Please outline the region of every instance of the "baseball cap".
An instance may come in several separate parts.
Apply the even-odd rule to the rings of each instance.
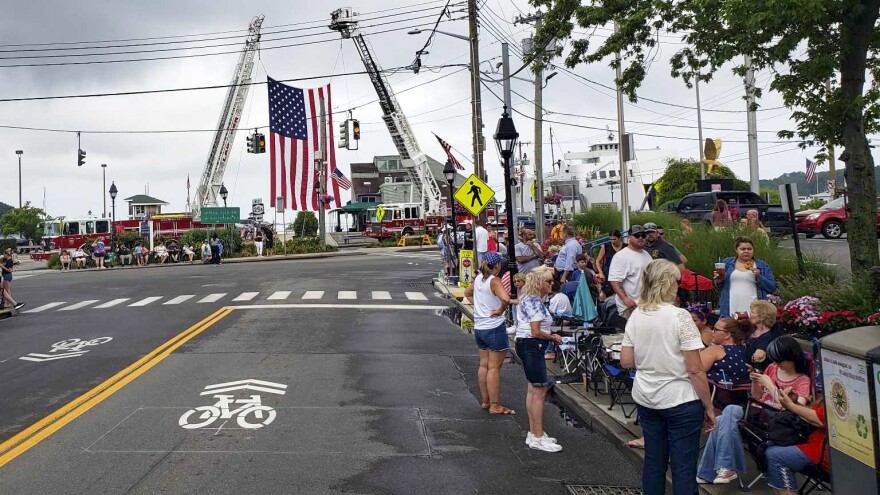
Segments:
[[[658,228],[656,224],[652,222],[651,222],[644,224],[644,231],[647,232],[654,231],[658,231]]]
[[[645,228],[641,225],[632,225],[628,232],[629,236],[630,235],[641,233],[645,233],[646,232]]]

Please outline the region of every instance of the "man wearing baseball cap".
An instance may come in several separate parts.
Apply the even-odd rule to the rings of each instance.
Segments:
[[[609,270],[608,279],[616,295],[616,302],[619,315],[624,318],[628,318],[636,307],[638,303],[642,272],[645,266],[652,261],[651,255],[643,249],[647,233],[642,225],[632,225],[629,231],[627,247],[619,251],[612,260]]]
[[[646,236],[645,241],[645,249],[650,255],[652,259],[665,259],[676,264],[680,271],[684,271],[685,267],[683,262],[675,247],[664,240],[660,238],[660,229],[655,223],[646,223],[644,226]]]

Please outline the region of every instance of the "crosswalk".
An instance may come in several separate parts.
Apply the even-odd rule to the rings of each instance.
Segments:
[[[85,300],[77,302],[57,301],[44,304],[25,311],[23,313],[40,313],[50,311],[98,310],[122,306],[133,308],[140,308],[150,306],[172,306],[186,304],[201,304],[220,303],[225,304],[228,300],[231,304],[248,302],[257,303],[264,301],[278,303],[298,300],[310,302],[330,302],[341,301],[348,302],[361,300],[425,302],[429,300],[428,295],[420,291],[407,291],[393,294],[389,291],[367,291],[345,290],[334,291],[312,290],[296,292],[285,289],[268,293],[255,292],[229,293],[213,293],[204,295],[188,294],[169,296],[152,296],[141,298],[118,298],[106,301],[96,300]]]

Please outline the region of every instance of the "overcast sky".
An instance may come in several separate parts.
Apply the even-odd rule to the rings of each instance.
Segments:
[[[338,150],[337,159],[346,175],[352,162],[370,161],[374,155],[397,153],[383,124],[374,89],[365,75],[342,77],[337,74],[364,70],[353,43],[326,29],[333,4],[322,2],[239,1],[227,0],[172,2],[77,2],[49,0],[16,3],[15,14],[0,17],[0,65],[76,62],[231,52],[223,55],[137,62],[33,67],[0,67],[0,99],[118,92],[229,84],[248,24],[255,15],[265,15],[263,50],[252,74],[255,81],[323,76],[299,85],[307,88],[332,83],[334,109],[341,111],[352,107],[363,128],[359,151]],[[81,147],[87,151],[86,166],[76,167],[77,134],[0,128],[0,161],[5,171],[0,201],[18,206],[16,150],[23,150],[23,197],[38,207],[45,201],[50,215],[74,216],[103,211],[102,163],[107,163],[107,187],[114,180],[119,190],[117,215],[124,218],[124,197],[146,192],[171,204],[165,211],[183,211],[186,203],[186,181],[189,174],[194,196],[211,144],[212,132],[161,134],[95,134],[87,131],[121,131],[211,129],[216,125],[226,89],[138,95],[0,103],[0,125],[83,131]],[[431,133],[436,133],[465,154],[462,160],[470,173],[471,138],[468,72],[461,71],[429,84],[430,80],[461,70],[452,66],[441,71],[402,72],[388,77],[424,151],[442,162],[444,154]],[[592,118],[546,115],[547,119],[597,128],[585,129],[559,124],[544,124],[544,167],[564,152],[586,150],[591,143],[607,140],[606,125],[615,130],[616,105],[613,93],[559,70],[544,92],[545,110],[584,115]],[[444,2],[406,3],[399,0],[361,0],[350,6],[380,19],[363,22],[365,32],[401,29],[368,37],[381,64],[385,69],[409,65],[428,35],[407,35],[408,28],[432,23]],[[745,109],[741,80],[726,70],[702,87],[704,136],[724,139],[721,161],[747,181],[746,113],[722,113]],[[627,130],[636,134],[636,149],[660,147],[671,156],[697,157],[696,111],[644,101],[626,107]],[[500,61],[499,34],[512,39],[513,69],[520,67],[519,42],[533,31],[531,26],[511,23],[516,14],[534,11],[522,0],[487,0],[480,15],[486,17],[480,35],[480,55],[486,69]],[[224,176],[231,204],[249,212],[252,198],[269,199],[269,154],[245,154],[245,133],[239,133]],[[803,170],[806,155],[793,144],[778,144],[774,131],[793,127],[786,109],[760,111],[758,119],[761,178],[772,178],[786,172]],[[102,51],[126,51],[231,44],[214,48],[94,57],[16,58],[26,56],[96,53],[96,49],[21,52],[12,45],[152,38],[181,35],[203,35],[189,38],[33,47],[58,48],[196,40],[192,43],[115,48]],[[640,96],[680,105],[695,106],[694,92],[669,75],[668,58],[680,47],[674,38],[665,37]],[[485,88],[482,93],[487,151],[485,157],[490,185],[500,190],[503,177],[491,136],[501,112],[499,100]],[[427,66],[468,63],[467,42],[438,34],[422,63]],[[242,128],[263,127],[268,123],[266,86],[252,86],[242,118]],[[513,101],[515,109],[534,116],[532,83],[515,80]],[[574,73],[606,85],[613,85],[613,73],[605,63],[575,68]],[[534,122],[516,114],[515,121],[523,141],[534,141]],[[467,35],[467,21],[441,23],[441,30]],[[766,92],[761,104],[769,110],[781,106],[779,95]],[[756,75],[759,87],[769,85],[769,72]],[[307,41],[326,41],[308,45],[269,49]],[[660,163],[641,168],[662,173]],[[594,36],[601,40],[609,31],[598,29]],[[279,39],[307,34],[307,38]],[[286,26],[311,21],[322,23]],[[500,84],[492,89],[501,96]],[[531,144],[523,149],[531,156]]]

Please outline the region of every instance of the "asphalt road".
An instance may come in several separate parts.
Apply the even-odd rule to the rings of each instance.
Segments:
[[[472,337],[440,314],[450,306],[427,285],[440,268],[435,252],[393,253],[315,260],[45,274],[16,280],[14,292],[32,311],[0,322],[0,441],[0,493],[566,493],[565,484],[638,485],[638,470],[602,437],[586,430],[567,426],[554,405],[546,404],[546,427],[565,449],[554,455],[526,448],[525,382],[520,367],[506,364],[503,371],[504,402],[521,414],[492,418],[480,409],[476,381],[477,356]]]
[[[802,234],[799,240],[802,250],[805,255],[814,255],[824,260],[824,262],[839,269],[841,274],[847,277],[850,275],[850,259],[849,248],[845,233],[841,239],[826,239],[821,236],[816,236],[812,239],[808,239]],[[793,239],[789,238],[780,243],[780,246],[786,249],[794,250],[794,244]]]

